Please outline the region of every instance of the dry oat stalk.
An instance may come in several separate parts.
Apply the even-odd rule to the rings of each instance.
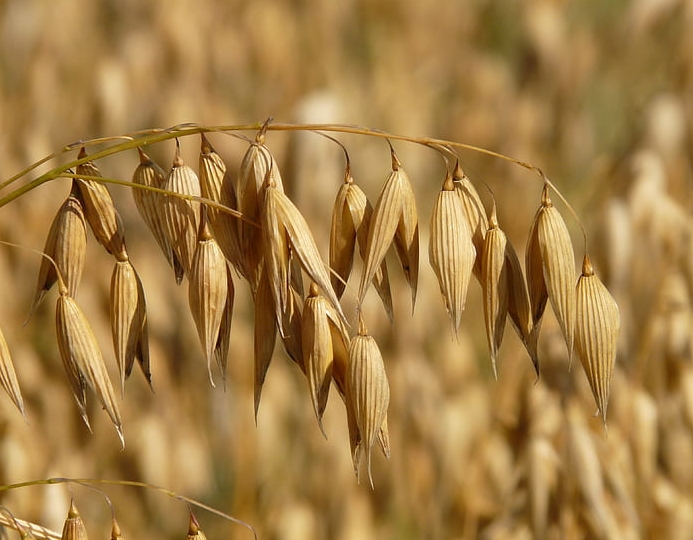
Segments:
[[[75,504],[74,499],[72,499],[68,513],[68,515],[64,523],[62,533],[61,540],[87,540],[87,533],[86,528],[79,512]]]
[[[261,267],[258,285],[254,297],[255,312],[254,317],[254,399],[255,417],[256,423],[262,389],[268,368],[270,364],[275,345],[277,325],[273,297],[269,278],[265,270]]]
[[[99,243],[118,260],[124,261],[127,257],[125,244],[124,229],[121,218],[114,205],[109,192],[105,185],[95,180],[83,179],[78,179],[77,183],[84,208],[86,219],[94,235]],[[93,177],[101,177],[101,173],[93,162],[87,162],[77,166],[76,174]],[[77,158],[82,159],[87,156],[86,149],[82,147]]]
[[[527,256],[533,259],[527,263],[532,265],[532,275],[530,287],[530,300],[537,303],[532,305],[535,327],[537,323],[536,314],[541,311],[542,295],[541,286],[535,273],[537,249],[541,258],[542,273],[548,296],[566,342],[569,358],[572,359],[575,321],[575,264],[573,248],[569,232],[562,218],[549,197],[549,187],[547,183],[543,189],[541,206],[537,213],[530,240],[531,246],[528,246]],[[530,271],[528,266],[528,276]]]
[[[274,241],[274,236],[278,234],[279,240],[277,244],[281,249],[282,230],[286,238],[291,254],[296,256],[301,266],[310,279],[317,285],[320,291],[345,324],[346,320],[338,299],[330,283],[330,277],[321,258],[316,244],[309,227],[305,219],[287,196],[273,185],[269,185],[266,189],[265,196],[265,214],[263,218],[263,238]],[[287,265],[286,273],[288,276],[288,259],[286,263],[280,262],[276,268],[267,270],[276,274],[270,278],[275,280],[275,287],[286,287],[281,280],[285,279],[283,265]],[[265,251],[272,245],[265,241]]]
[[[612,376],[616,357],[620,318],[618,306],[608,290],[594,273],[589,256],[585,255],[583,262],[582,274],[577,284],[576,348],[589,381],[597,406],[605,424]]]
[[[87,426],[85,385],[90,387],[96,393],[97,397],[108,414],[116,429],[122,445],[124,445],[121,416],[115,396],[98,343],[92,329],[80,308],[68,294],[64,284],[60,283],[61,288],[56,307],[56,327],[58,344],[61,356],[77,402]]]
[[[163,211],[166,199],[163,194],[143,189],[133,188],[132,193],[138,211],[160,247],[169,264],[174,270],[177,283],[181,283],[184,273],[182,265],[171,246],[167,232],[165,215]],[[148,157],[142,150],[138,148],[140,162],[133,173],[132,182],[139,185],[164,189],[166,181],[166,175],[162,168]]]
[[[486,232],[488,228],[488,221],[483,204],[475,188],[460,166],[457,160],[453,174],[453,179],[455,187],[455,191],[460,198],[464,208],[463,214],[467,222],[469,230],[472,236],[472,241],[476,251],[476,258],[474,266],[474,273],[481,282],[481,258]]]
[[[8,394],[26,421],[26,415],[23,400],[18,381],[7,343],[3,332],[0,329],[0,383]]]
[[[67,285],[70,295],[74,297],[80,282],[86,254],[87,233],[83,207],[78,195],[77,181],[73,181],[72,191],[58,211],[52,223],[44,248],[43,252],[54,261]],[[38,277],[36,291],[29,313],[33,313],[42,300],[45,294],[57,280],[56,268],[50,259],[42,257]]]
[[[418,278],[418,221],[415,200],[410,181],[392,150],[392,171],[387,179],[376,204],[368,231],[368,235],[364,267],[359,288],[358,301],[362,303],[367,289],[381,265],[390,246],[394,242],[404,273],[412,291],[412,309],[415,303]]]
[[[358,333],[351,341],[349,349],[349,360],[347,382],[347,397],[351,402],[360,440],[357,444],[354,452],[355,468],[358,474],[361,453],[365,451],[369,480],[372,488],[373,484],[371,469],[371,450],[384,426],[390,399],[389,385],[382,356],[377,344],[373,337],[369,335],[362,319],[359,315],[359,328]]]
[[[508,304],[508,314],[515,330],[523,343],[532,361],[537,376],[539,376],[539,367],[537,333],[533,331],[533,323],[527,287],[518,257],[511,243],[507,241],[505,257],[509,293]]]
[[[482,256],[482,289],[485,326],[494,374],[497,379],[497,372],[496,361],[503,336],[508,308],[509,289],[508,284],[508,276],[506,262],[506,247],[507,241],[505,233],[499,228],[494,201],[492,213],[489,222],[489,227],[487,231]]]
[[[206,222],[206,213],[203,208],[201,225],[196,248],[189,277],[189,301],[191,313],[195,322],[201,344],[207,360],[207,366],[210,383],[214,386],[211,370],[211,364],[220,339],[220,332],[223,318],[227,308],[228,286],[227,263],[216,241],[212,236]]]
[[[452,177],[448,171],[442,188],[437,197],[433,210],[431,219],[429,249],[429,261],[435,272],[444,301],[451,321],[453,332],[457,335],[465,305],[468,287],[476,254],[468,224],[464,216],[464,207],[460,198],[455,192]]]
[[[110,320],[116,360],[118,365],[121,385],[121,395],[124,394],[124,387],[125,381],[130,375],[136,359],[151,388],[151,378],[148,337],[148,328],[144,290],[140,278],[129,260],[125,261],[116,261],[111,280]]]
[[[197,243],[197,232],[199,228],[200,214],[200,203],[167,195],[164,200],[163,211],[167,235],[170,244],[186,275],[190,275],[194,253]],[[180,194],[197,196],[201,195],[200,183],[196,174],[191,168],[185,165],[180,155],[180,150],[177,145],[172,168],[167,176],[164,188],[168,191]]]
[[[201,134],[201,146],[199,160],[199,177],[202,196],[215,202],[223,204],[232,209],[236,209],[235,187],[231,181],[226,175],[226,165],[214,149],[204,134]],[[239,271],[243,270],[241,249],[238,236],[238,218],[217,208],[209,207],[207,213],[210,227],[216,240],[225,256]]]

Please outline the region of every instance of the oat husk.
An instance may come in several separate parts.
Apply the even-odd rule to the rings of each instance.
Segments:
[[[205,216],[207,212],[203,211],[203,219],[200,230],[189,279],[189,303],[191,312],[206,359],[210,384],[214,385],[211,369],[212,359],[217,356],[216,352],[220,337],[220,332],[227,305],[228,287],[227,262],[222,252],[207,225]]]
[[[87,531],[81,516],[75,504],[74,499],[72,499],[66,520],[65,521],[63,526],[61,540],[87,540]]]
[[[115,427],[122,444],[124,445],[121,416],[114,391],[100,350],[95,335],[84,314],[62,285],[56,308],[56,323],[57,339],[60,352],[75,398],[85,421],[89,426],[86,411],[86,399],[85,390],[86,386],[90,387],[95,393],[101,404],[108,414]]]
[[[271,284],[267,274],[262,267],[256,292],[254,296],[254,397],[255,420],[256,424],[262,389],[268,368],[270,364],[275,346],[277,325]]]
[[[197,236],[200,220],[200,203],[166,194],[163,206],[164,221],[169,242],[177,258],[180,262],[186,276],[190,275],[194,255],[197,243]],[[188,166],[183,163],[178,146],[173,161],[173,165],[166,179],[164,187],[167,191],[184,195],[201,196],[201,192],[199,180],[195,172]]]
[[[476,253],[476,257],[473,271],[478,280],[481,281],[481,258],[486,232],[488,228],[488,221],[484,207],[480,197],[474,186],[466,175],[457,160],[453,174],[453,179],[456,193],[459,197],[463,205],[464,209],[463,215],[466,219]]]
[[[81,178],[77,180],[77,184],[80,196],[84,206],[85,217],[97,241],[102,244],[107,251],[120,261],[127,259],[125,243],[124,229],[121,218],[115,207],[109,192],[105,185],[95,180]],[[93,162],[87,162],[77,166],[75,174],[93,177],[102,177],[101,173]],[[82,159],[87,156],[85,148],[82,147],[77,158]]]
[[[326,407],[332,378],[333,356],[332,338],[327,314],[329,307],[325,300],[319,293],[317,286],[311,284],[309,295],[305,300],[302,318],[302,334],[303,358],[313,406],[321,431],[325,434],[322,422],[322,417]]]
[[[549,186],[545,185],[542,194],[542,202],[537,214],[531,231],[527,252],[528,284],[535,328],[537,332],[547,294],[566,342],[569,360],[572,358],[575,322],[575,259],[570,234],[562,218],[549,197]],[[540,258],[542,273],[538,273]]]
[[[455,192],[451,175],[448,173],[434,205],[431,219],[429,249],[429,261],[435,272],[455,336],[457,335],[465,305],[468,287],[476,257],[476,253],[467,221],[464,216],[464,208],[461,199]]]
[[[320,257],[319,251],[306,220],[287,196],[273,185],[268,185],[265,194],[265,212],[263,216],[263,246],[266,256],[277,260],[268,265],[268,274],[273,283],[275,297],[282,299],[288,288],[288,260],[282,251],[284,240],[288,243],[291,255],[296,256],[308,278],[314,282],[330,305],[339,315],[346,325],[346,319],[336,294],[332,288],[328,271]]]
[[[396,155],[392,152],[393,169],[385,183],[375,207],[369,227],[364,265],[358,296],[359,305],[363,302],[367,288],[373,280],[377,270],[381,265],[391,244],[394,243],[406,278],[412,291],[412,309],[415,302],[418,277],[418,221],[413,191],[408,177],[401,167]]]
[[[264,205],[265,189],[270,180],[277,190],[283,192],[283,184],[277,163],[265,144],[252,143],[244,155],[236,180],[235,193],[237,208],[248,221],[243,220],[237,222],[239,243],[242,257],[241,262],[242,274],[249,280],[252,292],[256,289],[259,278],[261,255],[261,230],[250,223],[260,223],[260,215]]]
[[[177,283],[181,283],[184,273],[182,265],[170,243],[167,231],[164,209],[167,200],[163,194],[144,189],[132,188],[133,198],[137,208],[146,225],[151,232],[170,266],[173,268]],[[132,182],[139,185],[161,189],[165,189],[166,174],[161,167],[150,159],[142,150],[138,148],[140,162],[133,173]]]
[[[3,333],[0,329],[0,383],[8,394],[26,421],[26,416],[23,399],[7,342]]]
[[[585,255],[583,262],[582,274],[578,281],[576,289],[576,312],[575,341],[577,352],[588,378],[597,406],[605,425],[611,383],[616,357],[620,318],[618,306],[608,290],[594,273],[589,256]]]
[[[129,261],[116,261],[111,279],[110,319],[115,355],[119,370],[121,387],[121,395],[123,395],[125,381],[130,375],[136,359],[143,373],[151,388],[151,378],[148,337],[148,328],[144,290],[140,279],[135,269]]]
[[[334,272],[331,276],[332,285],[339,299],[351,274],[356,243],[361,260],[365,260],[367,249],[368,235],[373,209],[365,194],[356,183],[348,170],[345,179],[337,195],[333,209],[331,225],[330,246],[330,266]],[[386,261],[384,258],[373,279],[373,284],[380,297],[389,319],[393,322],[393,307]]]
[[[227,293],[226,300],[219,330],[218,338],[214,350],[214,354],[222,379],[225,385],[227,367],[231,336],[231,332],[235,294],[235,287],[231,268],[227,265],[226,271],[227,287]]]
[[[350,401],[360,440],[355,446],[354,455],[355,468],[358,474],[361,455],[365,452],[369,481],[373,488],[373,483],[371,471],[371,451],[383,427],[386,418],[390,395],[388,381],[383,360],[378,346],[373,337],[368,334],[362,319],[360,317],[358,334],[351,340],[349,351],[349,360],[347,382],[347,399]],[[353,433],[350,437],[353,446]]]
[[[508,300],[508,314],[513,327],[526,348],[538,378],[540,371],[538,352],[537,333],[533,331],[533,323],[530,302],[526,283],[518,256],[510,242],[507,242],[505,255],[509,295]]]
[[[236,204],[235,188],[231,179],[227,177],[225,164],[204,134],[201,134],[201,146],[199,160],[199,178],[203,197],[224,205],[235,210]],[[217,208],[209,206],[207,210],[209,225],[218,244],[227,259],[239,272],[243,270],[242,254],[238,236],[238,218]]]
[[[57,280],[56,265],[68,289],[69,294],[74,297],[80,283],[85,261],[87,240],[86,224],[83,205],[78,195],[77,181],[73,181],[72,191],[58,211],[51,225],[43,252],[54,261],[42,256],[41,260],[35,294],[30,311],[33,314],[47,292]]]
[[[508,300],[509,296],[508,277],[506,262],[506,247],[507,241],[505,233],[499,227],[494,204],[486,235],[482,257],[482,296],[485,326],[494,375],[497,379],[497,369],[496,362],[503,337],[508,309]]]

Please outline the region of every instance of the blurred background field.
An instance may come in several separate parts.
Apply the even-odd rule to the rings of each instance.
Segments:
[[[197,498],[254,525],[262,539],[693,538],[693,294],[693,132],[693,4],[692,0],[570,1],[551,0],[393,1],[172,0],[165,2],[0,0],[0,180],[77,140],[192,122],[205,125],[254,123],[262,120],[353,123],[402,134],[447,138],[503,153],[540,166],[571,202],[586,228],[596,269],[621,305],[622,334],[605,433],[577,359],[571,371],[555,318],[547,312],[540,340],[542,378],[536,383],[530,360],[509,328],[500,355],[499,381],[492,379],[477,283],[473,282],[458,341],[452,337],[438,287],[427,260],[427,230],[431,209],[444,175],[443,161],[433,151],[398,142],[394,146],[417,191],[422,235],[419,298],[412,318],[402,272],[390,264],[396,312],[392,328],[372,292],[364,307],[369,328],[383,349],[392,395],[389,416],[392,456],[389,462],[374,452],[374,491],[354,478],[343,405],[333,390],[324,421],[328,439],[323,438],[314,417],[306,381],[278,345],[267,378],[256,428],[253,415],[252,304],[245,284],[238,280],[227,381],[211,388],[187,302],[187,285],[178,287],[125,189],[110,188],[125,223],[129,254],[144,283],[149,313],[154,394],[137,371],[128,381],[122,405],[126,446],[123,452],[105,414],[92,402],[93,436],[79,420],[55,343],[53,290],[25,327],[40,261],[31,252],[3,247],[0,253],[0,323],[9,343],[27,405],[28,425],[6,397],[0,396],[0,484],[57,476],[143,480]],[[343,176],[344,158],[337,146],[314,134],[270,133],[267,140],[287,181],[287,191],[306,216],[325,255],[330,209]],[[496,197],[500,222],[522,259],[527,233],[540,200],[541,182],[522,168],[471,152],[462,152],[461,163],[490,210],[489,186]],[[107,488],[125,537],[180,538],[187,529],[187,508],[161,495],[132,488]],[[52,219],[70,186],[60,179],[4,207],[0,213],[0,239],[41,250]],[[77,299],[94,327],[114,377],[116,372],[108,320],[108,297],[112,260],[90,235],[87,268]],[[0,503],[17,515],[59,530],[68,508],[70,492],[63,486],[24,488],[2,496]],[[349,148],[355,179],[374,202],[391,165],[386,143],[350,135],[339,137]],[[73,490],[92,537],[108,535],[110,513],[100,496],[77,486]],[[209,538],[251,538],[246,530],[199,511],[198,517]],[[105,175],[129,180],[138,160],[134,152],[98,162]],[[231,171],[237,170],[245,144],[219,134],[210,138]],[[572,232],[578,263],[584,250],[579,226],[564,206],[558,205]],[[168,169],[175,147],[169,141],[147,151]],[[199,139],[182,139],[183,158],[195,167]],[[354,284],[344,297],[353,307]]]

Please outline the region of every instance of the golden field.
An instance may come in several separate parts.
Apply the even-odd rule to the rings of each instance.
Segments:
[[[428,255],[428,228],[435,198],[445,176],[445,163],[433,149],[396,140],[392,143],[415,188],[421,233],[419,291],[413,316],[409,290],[394,256],[388,258],[395,313],[392,327],[374,292],[365,296],[364,316],[383,353],[390,386],[390,459],[373,449],[373,491],[362,468],[360,484],[353,474],[344,406],[333,388],[324,418],[325,440],[316,422],[306,380],[278,343],[263,391],[256,427],[253,406],[253,303],[246,283],[238,278],[226,380],[213,370],[216,386],[212,388],[188,303],[187,283],[179,286],[136,209],[128,188],[108,186],[124,223],[129,256],[141,277],[147,301],[153,393],[136,367],[121,401],[125,449],[94,396],[89,396],[90,435],[72,398],[55,339],[54,289],[27,322],[40,262],[35,252],[0,246],[0,326],[8,342],[25,401],[27,423],[4,393],[0,399],[0,485],[57,477],[142,481],[193,497],[252,525],[263,539],[358,539],[693,538],[693,32],[693,4],[690,0],[634,1],[481,0],[453,2],[221,0],[140,2],[0,1],[0,182],[73,142],[192,122],[204,126],[282,122],[355,124],[398,134],[456,141],[511,156],[542,169],[574,208],[586,231],[589,252],[598,273],[620,305],[621,331],[605,430],[577,357],[571,367],[553,310],[547,308],[538,345],[542,374],[538,381],[522,344],[507,327],[495,381],[487,348],[479,283],[472,281],[459,335],[454,339]],[[345,172],[342,149],[317,134],[268,131],[267,141],[284,178],[286,192],[303,214],[326,258],[331,208]],[[517,165],[469,150],[459,150],[460,161],[489,211],[495,198],[500,223],[523,262],[528,231],[541,200],[541,178]],[[109,534],[111,514],[101,494],[89,488],[72,485],[26,487],[3,493],[0,504],[17,517],[60,531],[73,494],[92,538]],[[110,497],[124,537],[184,537],[188,522],[188,506],[150,489],[96,485]],[[0,213],[0,239],[40,251],[56,211],[69,192],[69,179],[57,179],[4,206]],[[109,289],[113,260],[89,233],[86,267],[76,299],[94,329],[114,383],[118,379],[109,324]],[[336,133],[349,151],[352,173],[373,204],[390,170],[389,146],[380,138]],[[208,538],[252,538],[248,530],[198,509],[194,511]],[[131,150],[97,161],[103,175],[129,181],[139,160]],[[234,175],[248,143],[214,132],[208,136]],[[572,234],[577,277],[585,248],[580,225],[568,208],[553,197]],[[342,302],[353,329],[360,267],[358,263]],[[145,149],[165,170],[171,167],[175,144],[169,140]],[[181,138],[182,158],[196,169],[200,137]],[[58,155],[52,166],[77,157],[76,151]]]

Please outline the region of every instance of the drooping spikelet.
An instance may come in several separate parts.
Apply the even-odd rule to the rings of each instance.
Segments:
[[[86,413],[86,399],[85,390],[88,385],[95,393],[101,404],[108,414],[115,427],[122,444],[124,445],[121,417],[114,391],[109,378],[105,364],[94,333],[83,312],[75,302],[68,294],[64,284],[60,283],[61,288],[56,307],[56,326],[57,340],[60,352],[74,395],[86,424],[89,425]]]
[[[261,266],[258,285],[254,297],[254,406],[256,423],[258,413],[262,389],[273,354],[276,338],[277,325],[271,284],[265,270]]]
[[[482,257],[482,289],[484,318],[488,344],[491,356],[494,375],[497,379],[497,371],[496,362],[499,350],[503,337],[508,309],[508,301],[509,293],[506,260],[506,247],[507,241],[505,233],[500,229],[496,214],[496,209],[494,204],[486,235]]]
[[[519,259],[511,243],[507,241],[505,255],[509,295],[508,302],[508,313],[511,322],[527,351],[533,364],[537,376],[539,376],[539,361],[538,356],[537,333],[533,331],[533,323],[527,287]]]
[[[140,188],[132,188],[133,199],[140,214],[157,242],[169,264],[174,270],[177,283],[181,283],[184,273],[183,268],[169,241],[166,225],[166,217],[164,211],[166,199],[163,194]],[[133,173],[132,182],[139,185],[161,189],[165,189],[166,175],[162,168],[151,159],[138,147],[140,162]]]
[[[72,499],[71,502],[67,517],[64,523],[61,538],[61,540],[87,540],[87,531],[81,516],[75,504],[74,499]]]
[[[0,329],[0,383],[26,420],[24,404],[18,381],[7,343],[3,332]]]
[[[30,312],[34,312],[47,292],[57,280],[57,273],[54,264],[55,262],[71,296],[75,296],[80,282],[86,255],[87,232],[83,206],[78,194],[77,182],[73,181],[72,191],[58,211],[52,223],[44,248],[44,253],[50,257],[54,262],[45,257],[41,259],[36,291]]]
[[[365,452],[369,480],[372,488],[373,484],[371,469],[371,451],[385,423],[390,396],[389,385],[382,356],[378,346],[373,337],[369,335],[362,318],[360,317],[358,334],[351,341],[349,352],[349,360],[347,382],[347,399],[351,404],[352,410],[358,429],[359,440],[354,451],[355,467],[358,476],[359,464],[362,453]]]
[[[412,309],[415,303],[418,277],[418,221],[415,200],[410,181],[393,151],[392,156],[392,171],[386,181],[375,207],[368,232],[368,237],[363,271],[359,288],[358,299],[362,303],[367,289],[381,265],[390,246],[394,242],[404,273],[412,291]]]
[[[538,324],[537,315],[541,316],[543,302],[545,306],[545,298],[537,269],[537,252],[541,260],[542,275],[547,294],[557,318],[566,342],[569,358],[572,359],[575,321],[575,265],[573,248],[569,232],[562,218],[549,197],[549,187],[547,183],[543,189],[541,206],[536,215],[530,236],[527,252],[528,262],[528,277],[535,328]]]
[[[452,178],[448,171],[442,188],[439,192],[434,206],[431,219],[429,249],[429,261],[435,272],[444,301],[451,321],[454,334],[457,335],[465,305],[469,282],[476,257],[476,253],[467,221],[464,216],[464,208],[460,197],[455,193]]]
[[[320,427],[324,434],[322,418],[327,402],[330,385],[332,381],[333,353],[332,339],[329,325],[328,314],[329,306],[323,297],[319,295],[318,287],[311,283],[309,295],[305,300],[302,318],[302,334],[303,358],[314,410]]]
[[[330,266],[334,272],[331,276],[332,286],[340,299],[352,270],[355,247],[357,242],[360,258],[365,260],[368,238],[368,233],[373,209],[365,194],[355,183],[348,169],[344,181],[338,192],[333,208],[330,239]],[[391,322],[393,318],[392,300],[386,261],[384,259],[375,273],[373,283]]]
[[[146,379],[151,387],[151,379],[148,336],[148,328],[144,290],[139,276],[129,260],[124,261],[116,261],[111,279],[110,320],[115,353],[120,375],[121,389],[121,394],[124,393],[124,382],[130,375],[136,359]]]
[[[257,142],[251,145],[246,152],[242,160],[236,182],[235,194],[237,209],[241,212],[245,219],[237,223],[238,229],[238,237],[242,256],[241,263],[242,273],[248,280],[251,286],[251,292],[256,289],[259,277],[261,256],[261,230],[252,224],[260,223],[260,215],[264,205],[265,189],[270,180],[277,190],[283,192],[283,185],[281,175],[277,164],[273,156],[264,144],[264,136],[260,134]],[[228,204],[227,200],[222,203]]]
[[[269,185],[265,192],[265,214],[263,218],[263,246],[265,250],[265,257],[269,256],[268,250],[274,245],[278,251],[271,256],[279,258],[277,264],[271,264],[268,268],[269,278],[274,281],[273,287],[280,288],[279,294],[274,296],[281,297],[289,287],[284,281],[288,275],[288,262],[281,250],[285,237],[292,256],[296,256],[307,276],[315,283],[330,305],[339,315],[342,320],[346,325],[346,319],[338,299],[331,285],[329,275],[322,260],[313,236],[305,219],[287,196],[273,185]]]
[[[589,256],[585,255],[583,262],[582,273],[577,283],[576,292],[577,299],[576,308],[575,345],[583,367],[586,373],[599,411],[605,424],[612,376],[616,357],[620,318],[618,306],[608,290],[594,273]]]
[[[166,194],[163,206],[167,236],[170,244],[186,275],[190,275],[194,253],[196,248],[200,217],[200,203]],[[167,176],[164,188],[168,191],[179,194],[197,196],[201,195],[199,180],[195,172],[183,162],[177,146],[172,168]]]
[[[197,520],[193,513],[191,511],[190,516],[189,527],[187,535],[185,540],[207,540],[205,535],[201,529]]]
[[[481,280],[481,255],[483,251],[484,240],[488,226],[488,221],[484,207],[480,197],[474,186],[463,171],[457,160],[453,174],[453,179],[456,193],[462,202],[464,209],[463,214],[467,222],[469,230],[471,234],[473,244],[476,250],[476,257],[474,267],[474,273],[477,279]]]
[[[227,305],[228,289],[227,263],[216,241],[207,226],[206,213],[203,208],[203,217],[189,279],[189,303],[191,312],[207,362],[207,366],[210,383],[214,386],[211,370],[211,365],[220,337],[220,332]]]
[[[83,204],[86,219],[94,235],[99,243],[118,260],[124,261],[127,257],[125,243],[124,229],[121,218],[115,207],[109,192],[105,185],[94,179],[81,178],[76,181]],[[86,162],[77,166],[76,174],[91,177],[102,177],[101,173],[93,162]],[[85,148],[81,147],[78,158],[82,159],[87,156]]]
[[[224,205],[231,209],[236,210],[236,203],[235,188],[231,180],[226,174],[226,165],[204,134],[201,134],[201,146],[199,160],[199,175],[202,197]],[[225,256],[238,270],[242,272],[242,255],[238,235],[238,218],[220,209],[211,206],[207,209],[209,224],[214,237]]]

